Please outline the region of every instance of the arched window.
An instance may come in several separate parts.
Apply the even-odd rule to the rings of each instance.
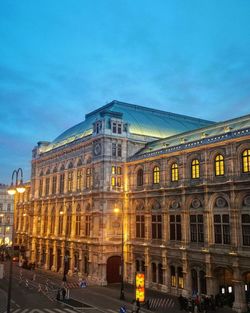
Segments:
[[[242,171],[245,173],[250,172],[250,149],[247,149],[243,151],[242,156]]]
[[[182,267],[178,267],[177,269],[178,283],[178,288],[184,288],[183,274],[183,270]]]
[[[61,207],[61,211],[60,209],[58,220],[59,218],[58,227],[58,234],[61,235],[62,235],[63,231],[63,216],[64,212],[63,211],[63,207]]]
[[[72,216],[72,212],[71,207],[68,207],[67,212],[66,228],[66,236],[68,236],[68,238],[71,234],[71,228]]]
[[[86,188],[91,188],[92,182],[91,176],[92,174],[92,170],[91,168],[87,168],[86,171]]]
[[[43,232],[44,236],[47,236],[48,220],[48,208],[45,208],[44,213],[44,219]]]
[[[76,236],[80,236],[81,224],[81,210],[80,205],[78,205],[76,211],[76,225],[75,232]]]
[[[156,264],[154,263],[151,264],[152,272],[152,282],[156,282]]]
[[[50,232],[52,234],[54,234],[55,224],[55,208],[53,207],[51,211],[51,217]]]
[[[224,159],[223,155],[219,154],[215,157],[215,175],[218,176],[223,176],[224,174]]]
[[[139,169],[137,172],[137,186],[142,186],[143,184],[143,169]]]
[[[191,168],[191,177],[192,179],[196,179],[200,177],[200,166],[199,161],[198,159],[194,159],[193,161],[192,159]]]
[[[172,164],[171,169],[171,181],[178,181],[179,177],[179,172],[177,163],[173,163],[175,164]]]
[[[170,267],[171,277],[171,285],[172,287],[176,287],[176,274],[175,267],[173,266]]]
[[[155,166],[153,170],[153,184],[158,184],[160,181],[160,168],[157,166]]]

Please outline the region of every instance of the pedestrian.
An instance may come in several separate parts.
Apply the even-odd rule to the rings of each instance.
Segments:
[[[126,313],[127,311],[125,304],[124,306],[123,304],[120,308],[119,313]]]
[[[61,294],[60,289],[58,289],[56,297],[56,298],[59,302],[61,299]]]
[[[63,286],[62,291],[62,299],[64,302],[66,295],[66,290]]]
[[[136,301],[136,305],[137,309],[136,307],[136,313],[139,313],[140,311],[140,302],[138,297]]]
[[[184,299],[181,293],[179,297],[179,299],[178,297],[180,308],[180,310],[183,310],[184,308]]]
[[[132,301],[132,312],[130,313],[136,313],[137,311],[137,303],[135,299]]]

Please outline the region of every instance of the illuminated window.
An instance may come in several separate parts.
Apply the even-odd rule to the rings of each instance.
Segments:
[[[178,267],[177,269],[178,283],[178,288],[184,288],[183,272],[182,267]]]
[[[111,170],[112,175],[116,175],[115,176],[111,176],[111,186],[114,187],[121,187],[121,185],[122,179],[121,181],[122,177],[117,175],[121,175],[122,171],[121,167],[119,166],[113,166],[112,165]]]
[[[143,184],[143,169],[139,169],[137,172],[137,186],[142,186]]]
[[[250,215],[248,214],[242,214],[241,218],[242,220],[242,231],[243,245],[246,246],[250,246]]]
[[[243,151],[242,158],[242,163],[243,163],[242,165],[244,166],[242,166],[244,174],[245,173],[250,172],[250,149],[247,149]]]
[[[81,170],[77,170],[77,191],[80,191],[82,188],[82,170],[80,169]]]
[[[69,172],[68,173],[68,192],[72,192],[73,186],[73,172],[71,171]]]
[[[158,166],[155,166],[153,170],[153,184],[158,184],[160,181],[160,170]]]
[[[116,177],[112,176],[111,181],[112,188],[113,187],[117,186],[116,185]]]
[[[86,188],[90,188],[91,186],[91,179],[92,181],[91,176],[92,173],[91,168],[87,168],[86,173]]]
[[[216,156],[215,161],[215,175],[218,176],[223,176],[224,174],[224,157],[220,154]]]
[[[194,159],[191,164],[191,175],[192,179],[196,179],[200,177],[200,166],[199,161],[198,159]]]
[[[178,166],[175,162],[173,165],[172,163],[171,172],[171,180],[174,181],[178,181],[179,177],[179,173]]]
[[[59,211],[59,217],[58,230],[58,234],[61,235],[62,235],[63,231],[63,216],[64,218],[63,214],[60,214],[61,211],[62,213],[63,209],[62,207],[60,213]]]
[[[78,205],[76,212],[76,225],[75,232],[76,236],[80,236],[81,224],[81,212],[80,205]]]
[[[176,274],[175,267],[173,266],[170,267],[171,277],[171,285],[172,287],[176,287]]]

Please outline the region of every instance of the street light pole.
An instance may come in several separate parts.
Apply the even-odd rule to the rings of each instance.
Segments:
[[[123,202],[122,205],[122,239],[121,246],[122,244],[121,253],[121,284],[120,295],[120,299],[123,300],[125,299],[124,290],[124,217]]]
[[[19,170],[14,170],[12,174],[12,180],[10,188],[9,187],[8,192],[10,195],[14,195],[17,191],[19,193],[23,193],[25,190],[25,188],[23,184],[23,173],[21,168],[17,169]],[[14,225],[14,210],[13,208],[13,212],[12,231],[12,249],[9,262],[9,282],[8,286],[7,305],[7,313],[10,313],[11,305],[11,301],[12,281],[13,264],[14,246],[14,238],[15,234]],[[14,174],[16,177],[15,185],[13,185]],[[20,172],[20,176],[21,174],[20,182],[18,182],[18,177]]]

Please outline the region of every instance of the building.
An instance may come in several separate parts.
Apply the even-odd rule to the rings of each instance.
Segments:
[[[125,267],[124,276],[126,281],[133,283],[137,271],[145,272],[146,286],[173,294],[189,296],[194,292],[215,295],[219,293],[226,295],[234,294],[233,308],[240,313],[246,309],[246,294],[249,293],[250,273],[250,115],[218,123],[114,101],[86,115],[83,122],[69,129],[52,142],[40,142],[33,150],[30,205],[32,225],[26,238],[31,261],[36,262],[48,270],[71,273],[75,270],[103,285],[120,280],[119,268],[121,261],[121,239],[123,243]],[[24,241],[23,235],[18,232],[17,241]]]
[[[0,246],[3,250],[4,249],[12,244],[12,239],[13,219],[14,199],[8,194],[7,189],[8,191],[8,186],[6,185],[0,184]]]

